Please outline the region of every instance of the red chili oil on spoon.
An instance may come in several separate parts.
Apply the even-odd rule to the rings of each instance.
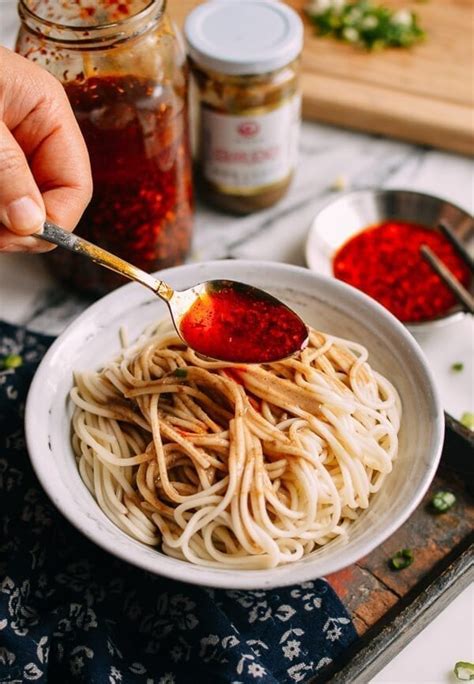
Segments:
[[[276,298],[261,290],[245,284],[226,280],[208,282],[182,317],[178,326],[179,332],[188,345],[201,354],[208,357],[236,363],[265,363],[283,359],[304,348],[308,339],[308,329],[298,315]]]

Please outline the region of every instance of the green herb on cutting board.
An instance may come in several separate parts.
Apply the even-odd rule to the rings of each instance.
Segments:
[[[417,15],[412,11],[405,9],[393,10],[381,5],[376,5],[368,0],[357,0],[350,2],[343,0],[310,0],[306,6],[306,12],[311,20],[318,34],[322,36],[330,36],[345,42],[372,50],[377,50],[389,47],[403,47],[407,48],[424,39],[425,35],[418,22]]]
[[[461,417],[460,421],[462,425],[471,430],[474,430],[474,413],[469,412],[465,412]]]

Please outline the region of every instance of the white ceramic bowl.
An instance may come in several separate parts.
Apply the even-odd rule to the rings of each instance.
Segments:
[[[243,571],[210,569],[171,558],[130,538],[107,519],[83,483],[78,472],[70,443],[70,408],[67,396],[72,385],[72,370],[97,369],[119,351],[118,327],[125,326],[131,340],[148,324],[166,315],[165,306],[142,287],[130,284],[101,299],[80,316],[54,343],[43,360],[32,383],[26,407],[26,432],[28,448],[33,466],[44,489],[62,514],[92,541],[111,553],[148,571],[186,582],[222,588],[269,588],[297,583],[332,573],[354,562],[378,546],[402,524],[419,503],[435,472],[441,453],[444,423],[443,414],[432,377],[421,352],[412,337],[394,317],[370,298],[339,281],[317,275],[305,269],[274,263],[243,261],[219,261],[185,266],[163,271],[160,275],[177,289],[182,289],[209,278],[226,278],[239,280],[264,288],[288,303],[316,328],[361,342],[369,349],[371,365],[392,380],[401,395],[403,406],[399,456],[382,490],[375,495],[370,506],[352,526],[348,538],[336,540],[299,562],[269,570]]]

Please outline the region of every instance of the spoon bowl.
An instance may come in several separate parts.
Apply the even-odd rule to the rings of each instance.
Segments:
[[[286,358],[305,347],[308,341],[308,330],[302,320],[287,306],[273,296],[255,287],[236,281],[220,279],[207,281],[188,290],[179,292],[169,302],[176,326],[182,339],[192,348],[202,356],[236,363],[266,363]]]
[[[300,317],[281,301],[264,291],[238,281],[218,279],[203,282],[181,291],[175,290],[167,283],[156,278],[128,262],[90,242],[64,230],[50,221],[46,221],[42,233],[37,233],[36,237],[82,255],[96,263],[141,284],[150,289],[167,304],[176,331],[186,344],[200,355],[217,360],[236,363],[267,363],[284,359],[303,349],[308,341],[308,329]]]

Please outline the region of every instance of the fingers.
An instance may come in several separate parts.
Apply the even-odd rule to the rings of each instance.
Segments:
[[[36,105],[33,111],[14,128],[15,137],[29,159],[31,170],[42,193],[48,217],[63,228],[71,231],[76,225],[90,199],[92,191],[92,184],[88,151],[64,90],[57,80],[53,79],[54,85]]]
[[[42,230],[46,214],[44,202],[28,165],[25,155],[13,136],[2,121],[0,123],[0,224],[0,251],[6,251],[41,250],[41,243],[35,238],[24,239],[29,235]]]
[[[28,236],[40,229],[46,216],[67,230],[73,230],[91,197],[92,183],[87,149],[63,88],[57,80],[43,69],[21,57],[0,47],[0,59],[2,66],[0,73],[0,136],[0,251],[44,251],[51,248],[48,244]]]
[[[0,124],[0,220],[9,230],[18,235],[28,235],[41,230],[45,217],[45,208],[43,200],[29,167],[25,155],[13,136],[2,121]]]

